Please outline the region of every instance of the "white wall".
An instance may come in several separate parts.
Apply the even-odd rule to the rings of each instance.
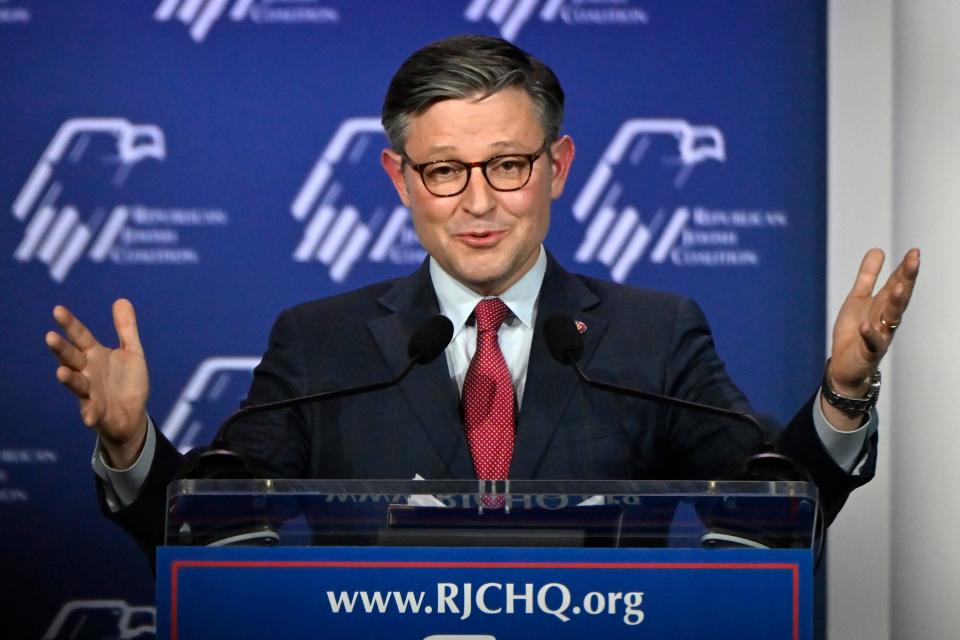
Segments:
[[[897,3],[895,10],[894,117],[894,240],[898,251],[917,244],[924,250],[922,280],[900,337],[894,361],[898,379],[893,408],[893,521],[892,637],[950,639],[960,637],[960,432],[954,403],[958,395],[956,362],[960,362],[960,261],[956,257],[960,226],[960,2],[956,0],[913,0]]]
[[[893,0],[834,0],[829,3],[828,30],[828,262],[827,346],[830,342],[829,329],[852,283],[865,250],[877,246],[890,253],[893,242],[893,176],[892,172],[893,100],[892,66],[893,58]],[[891,528],[890,524],[892,432],[897,428],[891,417],[891,391],[896,381],[889,358],[883,367],[885,377],[879,405],[881,428],[877,474],[873,482],[855,492],[829,531],[827,633],[830,640],[882,640],[890,638],[890,616]],[[913,329],[904,325],[904,334]]]
[[[865,247],[875,245],[891,251],[897,259],[912,245],[923,248],[922,274],[915,298],[884,367],[880,461],[876,482],[856,492],[831,531],[828,631],[831,640],[947,639],[960,638],[960,547],[957,536],[960,508],[960,425],[954,424],[951,401],[958,393],[954,363],[960,360],[960,344],[955,327],[960,328],[960,260],[954,258],[954,243],[960,232],[960,0],[834,0],[830,3],[829,156],[829,317],[832,322]]]

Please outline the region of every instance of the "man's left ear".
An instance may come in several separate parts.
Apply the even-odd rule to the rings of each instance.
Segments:
[[[401,155],[390,149],[384,148],[381,154],[381,164],[391,180],[403,205],[410,208],[410,198],[408,189],[404,177],[402,168],[403,164],[403,159]]]
[[[552,171],[551,182],[551,197],[555,199],[559,198],[563,191],[575,154],[575,147],[572,138],[568,135],[564,135],[554,142],[551,146],[551,154],[550,158]]]

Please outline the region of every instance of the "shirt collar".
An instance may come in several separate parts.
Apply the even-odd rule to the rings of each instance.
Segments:
[[[483,296],[457,280],[445,271],[431,255],[429,263],[430,275],[437,297],[441,314],[445,315],[454,324],[454,337],[462,330],[478,302],[488,296]],[[538,257],[533,267],[505,292],[498,296],[507,306],[515,317],[527,327],[532,329],[535,306],[547,267],[546,252],[541,244]]]

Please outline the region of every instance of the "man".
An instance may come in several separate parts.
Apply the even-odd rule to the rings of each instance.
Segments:
[[[413,275],[289,309],[279,316],[247,399],[259,403],[388,379],[404,368],[408,338],[421,320],[440,311],[454,322],[454,337],[443,358],[416,369],[400,384],[371,396],[354,396],[247,419],[230,431],[230,444],[280,477],[375,478],[714,478],[743,462],[760,441],[756,434],[742,426],[590,388],[580,383],[572,369],[550,358],[543,333],[544,320],[560,312],[578,321],[584,341],[583,364],[594,376],[623,385],[744,411],[750,406],[725,373],[703,316],[694,303],[671,295],[626,287],[566,273],[543,248],[553,200],[561,195],[574,157],[573,139],[560,133],[564,96],[556,77],[544,64],[504,40],[469,36],[446,39],[413,53],[393,78],[383,106],[383,123],[392,147],[382,152],[381,162],[412,218],[429,260]],[[872,295],[884,256],[876,249],[865,256],[854,286],[836,320],[824,387],[805,404],[778,439],[778,447],[808,469],[816,480],[828,518],[835,515],[850,491],[870,478],[874,453],[876,372],[907,306],[919,269],[919,251],[911,250],[879,291]],[[79,398],[82,420],[99,434],[94,466],[109,514],[143,542],[156,541],[165,487],[182,459],[147,417],[148,375],[131,304],[121,299],[112,307],[120,347],[106,349],[62,306],[53,311],[67,338],[50,331],[45,340],[60,362],[56,377]]]

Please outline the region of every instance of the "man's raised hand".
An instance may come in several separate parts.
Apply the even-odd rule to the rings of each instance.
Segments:
[[[832,384],[837,392],[848,397],[861,397],[868,387],[871,374],[878,366],[892,343],[895,332],[902,322],[918,277],[920,265],[920,250],[915,248],[908,251],[897,267],[879,290],[875,290],[884,259],[883,251],[873,248],[863,258],[854,284],[841,308],[834,326],[829,375]],[[839,426],[832,417],[828,416],[833,426]],[[828,407],[824,404],[825,414]]]
[[[82,418],[85,424],[97,431],[111,464],[118,468],[127,468],[135,462],[146,435],[146,405],[149,389],[147,366],[138,333],[135,312],[129,300],[119,299],[112,305],[113,319],[119,341],[118,348],[112,349],[98,342],[92,334],[67,308],[60,306],[54,308],[53,315],[63,332],[64,336],[52,331],[46,334],[46,343],[58,360],[56,378],[78,398]]]

